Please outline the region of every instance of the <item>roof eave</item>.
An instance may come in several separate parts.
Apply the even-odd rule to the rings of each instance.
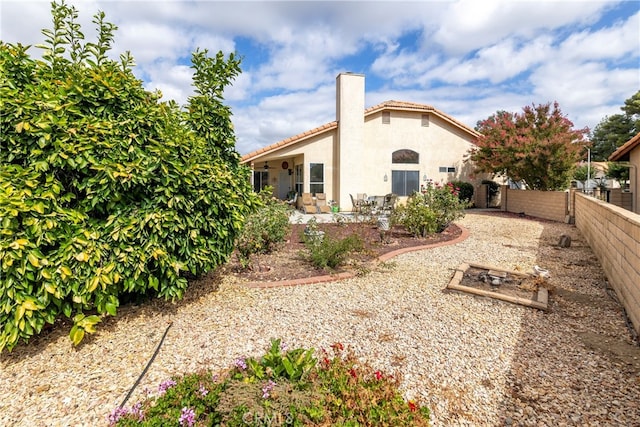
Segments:
[[[256,160],[283,148],[299,143],[316,136],[334,129],[337,128],[337,121],[333,121],[311,130],[285,139],[278,142],[251,152],[241,157],[241,163],[245,163]]]
[[[637,134],[611,154],[608,159],[610,161],[621,161],[623,157],[627,156],[633,149],[640,145],[640,132]]]
[[[474,129],[461,122],[460,122],[447,114],[429,105],[423,104],[404,103],[397,101],[387,101],[369,108],[365,110],[365,117],[385,110],[404,111],[410,111],[414,112],[419,111],[436,115],[447,122],[477,138],[482,135]]]

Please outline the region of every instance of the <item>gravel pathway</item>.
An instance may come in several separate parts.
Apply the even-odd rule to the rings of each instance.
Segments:
[[[173,323],[159,354],[126,406],[133,404],[169,376],[202,368],[223,369],[239,356],[262,355],[271,338],[280,337],[290,347],[327,348],[338,340],[376,368],[403,376],[402,390],[406,397],[420,399],[431,407],[433,426],[640,426],[640,349],[634,345],[621,308],[610,291],[597,260],[574,225],[471,211],[459,223],[470,231],[470,237],[459,244],[402,254],[365,276],[330,283],[267,289],[249,289],[227,277],[210,277],[195,284],[186,300],[173,304],[158,301],[120,309],[118,319],[109,319],[77,349],[72,348],[64,327],[0,357],[0,426],[107,426],[106,416],[123,400],[149,360],[169,323]],[[530,272],[535,264],[551,270],[549,312],[455,292],[443,292],[456,267],[465,261]],[[570,248],[556,247],[562,233],[572,237]]]

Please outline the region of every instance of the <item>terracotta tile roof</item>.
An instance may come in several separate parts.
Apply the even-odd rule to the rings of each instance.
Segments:
[[[470,133],[476,137],[481,136],[477,131],[447,114],[429,105],[402,101],[389,100],[369,108],[365,110],[365,116],[384,110],[404,110],[429,112],[437,115],[454,125]]]
[[[478,132],[461,122],[429,105],[407,102],[390,100],[366,109],[364,112],[365,117],[380,111],[387,110],[421,111],[431,113],[436,115],[476,137],[481,136]],[[291,137],[285,139],[278,142],[251,152],[242,156],[241,162],[246,163],[257,158],[281,148],[294,144],[320,134],[337,128],[339,122],[333,121],[331,122]]]
[[[618,161],[627,155],[632,151],[635,147],[640,146],[640,132],[620,147],[613,153],[609,156],[608,160],[613,161]]]
[[[253,159],[263,154],[271,152],[275,150],[304,140],[327,131],[337,128],[337,121],[334,121],[315,128],[277,142],[249,153],[242,156],[241,161],[243,163]]]
[[[436,109],[429,105],[401,101],[389,100],[371,107],[367,108],[365,111],[365,116],[370,113],[387,109],[415,110],[429,111],[433,111]]]

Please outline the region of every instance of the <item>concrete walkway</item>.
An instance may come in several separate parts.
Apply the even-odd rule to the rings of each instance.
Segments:
[[[318,223],[326,223],[337,222],[336,219],[338,217],[342,217],[347,222],[351,222],[355,221],[355,215],[350,212],[331,213],[313,214],[307,214],[303,213],[298,210],[294,210],[289,219],[290,223],[295,224],[306,224],[311,218],[315,218]],[[363,215],[359,215],[359,218],[363,218]]]

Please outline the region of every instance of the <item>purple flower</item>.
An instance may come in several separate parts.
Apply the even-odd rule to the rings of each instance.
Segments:
[[[142,405],[140,402],[130,408],[118,407],[114,409],[111,413],[108,418],[110,426],[115,426],[120,419],[125,416],[130,415],[137,417],[139,421],[144,420],[145,413],[142,409]]]
[[[205,397],[208,393],[209,391],[201,384],[200,383],[199,392],[202,397]]]
[[[241,370],[246,370],[247,368],[247,366],[246,361],[244,357],[239,357],[241,358],[237,358],[234,362],[235,367],[239,368]]]
[[[287,343],[281,342],[280,346],[280,350],[282,353],[286,353],[288,349],[288,346],[285,344]]]
[[[170,379],[165,381],[164,381],[159,385],[158,390],[160,396],[164,395],[166,391],[167,390],[172,387],[176,385],[176,381]]]
[[[108,418],[110,427],[111,426],[115,426],[118,421],[129,413],[128,409],[121,407],[116,407],[111,413]]]
[[[219,375],[218,374],[214,374],[213,376],[212,374],[212,379],[214,383],[218,383],[219,379]]]
[[[132,415],[136,416],[140,422],[141,421],[144,420],[144,416],[145,416],[144,412],[142,409],[142,403],[139,402],[131,408],[130,413]]]
[[[195,413],[193,409],[187,407],[183,407],[181,413],[181,417],[180,415],[179,422],[180,426],[184,426],[193,427],[195,423]]]
[[[270,394],[270,392],[274,387],[276,384],[274,381],[270,380],[269,380],[262,389],[263,395],[262,394],[263,399],[265,399],[269,398]]]

